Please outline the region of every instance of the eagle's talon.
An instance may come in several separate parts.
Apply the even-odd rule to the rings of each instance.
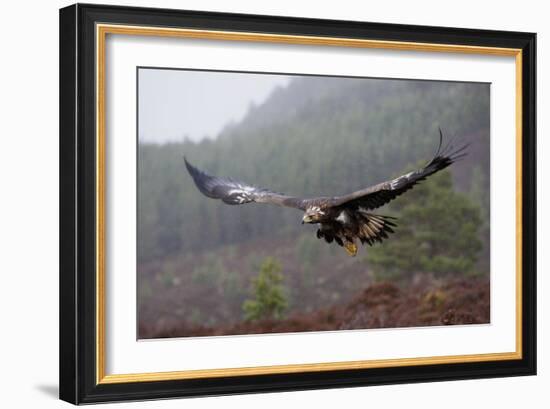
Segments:
[[[357,252],[357,246],[355,243],[351,242],[345,242],[344,245],[344,247],[346,251],[349,255],[353,257],[356,256]]]

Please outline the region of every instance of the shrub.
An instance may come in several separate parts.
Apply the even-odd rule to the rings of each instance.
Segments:
[[[253,298],[246,300],[243,304],[243,309],[246,321],[254,321],[264,319],[280,319],[288,306],[288,303],[284,293],[284,289],[282,284],[283,280],[280,264],[271,257],[267,257],[261,265],[258,276],[252,280],[252,294]]]

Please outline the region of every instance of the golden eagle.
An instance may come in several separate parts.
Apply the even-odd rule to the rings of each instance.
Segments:
[[[439,146],[433,158],[424,167],[393,179],[343,196],[303,198],[289,196],[234,180],[230,178],[211,176],[193,166],[184,158],[186,167],[200,192],[209,198],[220,199],[226,204],[235,205],[250,203],[267,203],[304,210],[302,223],[318,224],[317,237],[329,243],[335,241],[338,245],[343,246],[350,255],[355,256],[357,252],[356,239],[371,246],[375,243],[387,238],[389,233],[394,233],[395,218],[369,212],[389,202],[429,176],[445,168],[466,155],[467,144],[454,150],[451,140],[442,148],[443,134],[439,130]]]

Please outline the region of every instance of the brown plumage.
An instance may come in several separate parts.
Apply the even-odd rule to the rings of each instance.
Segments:
[[[439,134],[440,139],[438,149],[432,160],[422,168],[385,182],[341,196],[309,198],[293,197],[243,183],[230,178],[212,176],[194,167],[184,158],[186,167],[200,192],[208,197],[222,200],[225,204],[235,205],[249,203],[266,203],[295,208],[304,211],[302,223],[318,224],[317,237],[329,243],[335,242],[346,249],[353,257],[357,252],[356,240],[371,246],[388,238],[388,234],[394,233],[395,217],[377,215],[369,212],[388,203],[431,175],[449,166],[466,155],[467,144],[453,150],[452,141],[442,148],[443,135],[440,129]]]

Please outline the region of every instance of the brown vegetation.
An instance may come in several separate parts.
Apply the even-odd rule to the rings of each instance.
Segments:
[[[140,325],[140,334],[146,338],[184,337],[191,336],[212,336],[246,334],[341,330],[408,327],[490,323],[490,290],[489,281],[482,279],[454,280],[446,282],[435,281],[423,276],[407,287],[401,288],[395,284],[387,282],[372,284],[360,293],[347,304],[334,306],[309,313],[294,313],[284,319],[276,320],[272,319],[253,322],[244,322],[225,326],[219,325],[212,328],[175,322],[158,326]]]

